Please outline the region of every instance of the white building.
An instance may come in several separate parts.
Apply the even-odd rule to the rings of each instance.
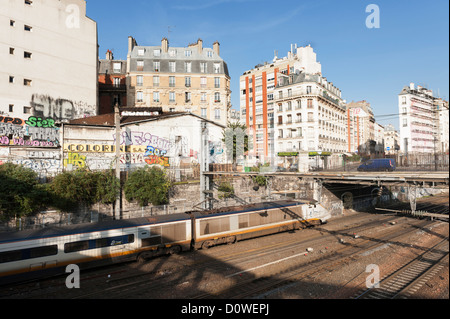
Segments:
[[[438,134],[437,130],[438,126],[436,114],[436,99],[433,95],[432,91],[420,86],[415,87],[414,83],[411,83],[409,87],[405,87],[399,95],[400,133],[400,149],[403,154],[414,153],[434,153]]]
[[[25,120],[32,116],[52,119],[56,121],[95,115],[97,111],[97,23],[86,16],[86,0],[63,0],[57,1],[35,0],[0,0],[0,82],[0,114]]]
[[[170,169],[178,169],[182,167],[192,168],[191,164],[199,164],[201,159],[202,123],[206,123],[206,139],[208,143],[207,156],[208,163],[225,163],[225,154],[222,144],[224,126],[191,113],[169,113],[147,116],[127,116],[122,113],[120,139],[121,150],[120,154],[121,171],[128,171],[151,165],[157,165]],[[115,163],[115,137],[114,114],[106,114],[98,116],[73,120],[64,125],[63,164],[65,169],[74,169],[87,167],[92,170],[102,170],[114,167]]]
[[[439,121],[438,122],[439,128],[438,139],[438,143],[436,151],[443,153],[448,153],[449,151],[449,102],[438,98],[437,104],[437,112]]]
[[[253,69],[245,72],[240,78],[240,105],[244,124],[248,127],[253,143],[253,148],[249,153],[249,161],[264,163],[281,152],[317,151],[344,152],[346,143],[345,104],[341,97],[341,91],[337,88],[322,75],[322,66],[317,60],[316,54],[311,46],[299,47],[291,44],[291,49],[285,58],[278,58],[277,53],[273,61],[258,65]]]
[[[399,144],[399,134],[398,132],[392,124],[389,124],[384,127],[384,142],[386,154],[396,154],[400,147]]]

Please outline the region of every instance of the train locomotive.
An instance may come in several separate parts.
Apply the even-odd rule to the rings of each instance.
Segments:
[[[177,253],[194,249],[206,249],[219,244],[231,244],[241,240],[317,225],[326,222],[330,217],[329,212],[320,204],[301,201],[288,200],[270,202],[206,211],[195,211],[177,214],[152,216],[151,217],[58,227],[49,227],[41,229],[0,234],[0,285],[20,281],[39,278],[64,273],[67,265],[76,264],[82,269],[130,260],[144,260],[160,255]]]

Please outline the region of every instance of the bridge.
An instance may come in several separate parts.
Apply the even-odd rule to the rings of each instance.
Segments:
[[[208,198],[212,192],[210,188],[213,183],[210,183],[215,176],[244,177],[260,176],[269,177],[281,176],[292,177],[296,177],[302,180],[306,180],[313,181],[314,187],[314,199],[320,202],[322,197],[322,188],[324,184],[348,184],[369,186],[376,186],[382,192],[383,187],[396,186],[400,186],[408,189],[408,200],[409,198],[412,213],[414,214],[416,210],[416,190],[419,188],[432,188],[449,189],[449,175],[448,171],[435,171],[421,172],[405,171],[383,172],[345,172],[340,171],[314,172],[308,172],[304,173],[296,172],[258,172],[212,171],[203,171],[201,179],[204,180],[202,191],[202,197],[204,204],[208,203]]]
[[[310,172],[306,173],[292,172],[202,172],[206,176],[234,176],[238,177],[263,176],[269,177],[274,176],[282,176],[297,177],[301,179],[312,179],[327,183],[358,184],[363,185],[386,186],[417,186],[439,188],[448,188],[449,184],[449,172],[390,172],[345,172],[339,171],[331,172]]]

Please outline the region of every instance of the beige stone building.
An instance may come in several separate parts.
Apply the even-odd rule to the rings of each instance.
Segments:
[[[87,116],[96,115],[97,109],[97,62],[98,56],[97,23],[86,16],[86,0],[64,0],[56,1],[34,0],[0,0],[0,7],[0,95],[0,115],[26,120],[31,116],[50,118],[56,121],[60,121]]]
[[[227,65],[220,55],[220,44],[216,41],[211,48],[203,48],[203,42],[200,38],[195,44],[191,44],[186,47],[170,47],[167,39],[163,38],[159,46],[139,46],[134,38],[129,37],[127,63],[127,102],[130,107],[162,107],[164,112],[189,112],[224,125],[228,123],[228,115],[231,107],[230,94],[230,78]]]

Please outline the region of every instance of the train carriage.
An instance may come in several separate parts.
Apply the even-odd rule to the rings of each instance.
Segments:
[[[191,249],[191,218],[185,214],[173,214],[175,215],[156,216],[149,218],[145,218],[66,226],[0,234],[0,283],[14,282],[18,279],[30,279],[64,272],[67,265],[76,264],[82,268],[104,265],[116,262],[135,259],[140,256],[144,258],[159,254],[176,252]]]
[[[235,210],[223,212],[219,211],[212,215],[205,215],[197,212],[195,216],[194,234],[195,248],[208,248],[218,244],[229,243],[233,243],[237,241],[266,235],[300,228],[308,226],[320,224],[329,218],[329,214],[323,206],[304,202],[292,201],[275,201],[244,206],[239,210]]]
[[[206,212],[191,212],[179,214],[153,216],[149,218],[143,218],[66,226],[62,227],[53,227],[10,233],[0,233],[0,285],[12,282],[65,273],[65,267],[70,264],[77,264],[81,269],[134,259],[143,260],[159,255],[176,253],[192,249],[205,248],[224,243],[233,243],[237,241],[323,223],[330,217],[329,212],[320,205],[306,202],[290,201],[278,201],[214,210]]]

